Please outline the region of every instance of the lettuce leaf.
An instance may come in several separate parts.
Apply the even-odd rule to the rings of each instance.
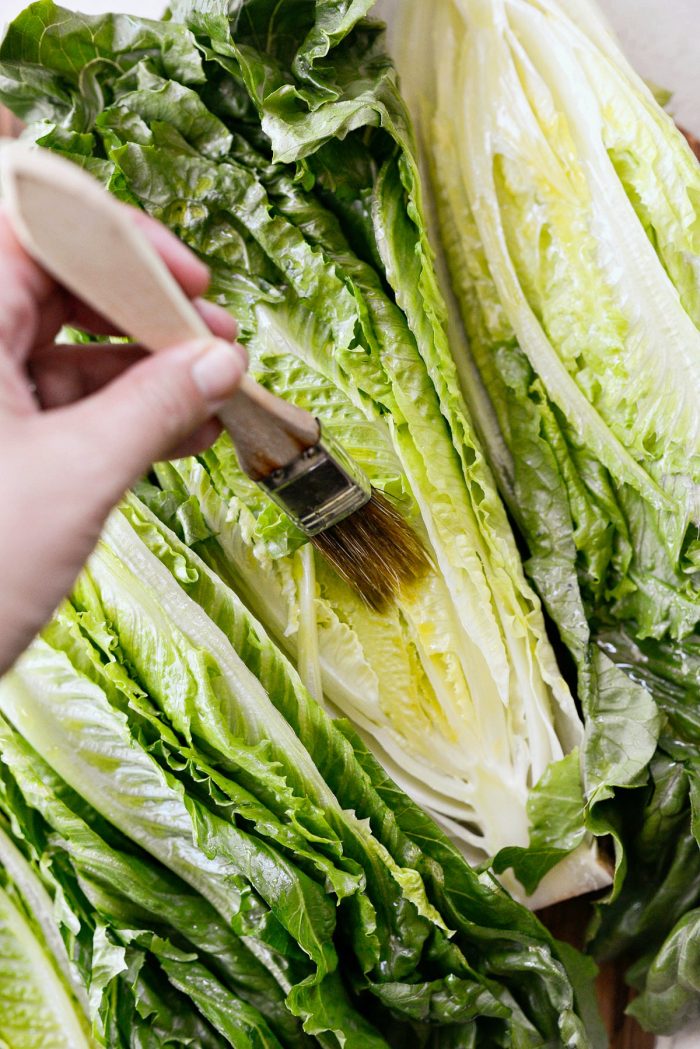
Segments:
[[[698,743],[693,709],[700,697],[700,676],[696,657],[700,594],[697,560],[700,414],[687,386],[700,358],[698,194],[700,171],[684,140],[627,63],[595,8],[562,0],[494,0],[490,4],[446,2],[433,15],[420,3],[405,5],[393,22],[393,47],[427,175],[431,229],[441,250],[438,265],[450,307],[452,345],[463,386],[500,488],[527,548],[526,569],[574,662],[585,719],[582,758],[585,824],[596,833],[613,835],[616,858],[615,885],[592,930],[592,950],[604,958],[631,951],[642,955],[629,974],[640,988],[650,981],[638,1010],[646,1025],[666,1031],[693,1007],[690,983],[665,1013],[664,993],[678,977],[679,919],[697,903],[697,831],[691,798]],[[534,818],[529,850],[504,850],[497,863],[513,862],[525,881],[547,865],[548,829]],[[567,827],[576,794],[570,790],[548,791],[545,779],[531,795],[531,809],[548,804],[552,825]]]
[[[484,418],[495,416],[509,455],[493,454],[535,562],[529,566],[554,618],[566,620],[569,596],[561,591],[562,556],[572,561],[588,620],[606,615],[629,624],[639,637],[681,639],[693,631],[700,612],[693,552],[697,527],[697,410],[686,397],[688,369],[698,352],[696,204],[700,174],[684,140],[616,51],[601,24],[589,39],[559,4],[513,5],[504,0],[480,23],[471,8],[442,7],[439,21],[428,29],[418,6],[403,20],[406,55],[410,32],[440,41],[451,26],[453,42],[447,54],[432,44],[422,61],[406,68],[403,86],[418,123],[432,177],[435,209],[454,292],[470,342],[459,341],[460,353],[469,353],[482,381],[471,389]],[[431,142],[445,147],[450,163],[433,164],[429,155]],[[538,480],[536,472],[547,457],[552,470]],[[460,75],[457,108],[450,77]],[[556,518],[540,516],[556,498]],[[492,85],[487,104],[478,103],[487,83]],[[524,444],[524,424],[532,434]]]
[[[50,897],[6,831],[0,826],[0,1011],[3,1018],[3,1040],[17,1049],[32,1049],[40,1044],[52,1049],[73,1048],[88,1049],[95,1045],[90,1036],[84,1001],[79,1001],[67,976],[68,958],[57,928]]]
[[[113,191],[134,200],[172,227],[212,267],[214,296],[238,315],[256,375],[268,388],[312,410],[366,470],[374,484],[397,502],[426,543],[436,569],[385,617],[376,616],[324,565],[302,550],[303,538],[240,472],[227,437],[196,461],[157,468],[164,494],[150,505],[191,542],[208,544],[203,556],[230,580],[299,666],[316,694],[354,722],[403,785],[460,839],[466,854],[483,861],[505,846],[527,844],[527,794],[547,769],[581,741],[581,723],[549,645],[538,600],[523,574],[510,527],[461,396],[445,333],[445,310],[432,265],[408,120],[378,27],[358,20],[369,5],[355,3],[348,11],[311,5],[297,18],[252,1],[228,23],[225,5],[210,5],[205,15],[185,3],[174,5],[169,31],[187,75],[151,52],[157,29],[146,23],[123,54],[112,40],[118,22],[62,14],[47,0],[41,0],[17,20],[0,49],[9,102],[12,79],[51,69],[77,107],[80,81],[66,72],[69,56],[82,54],[87,25],[94,41],[106,40],[104,62],[93,64],[103,103],[89,125],[80,122],[80,153],[66,133],[78,129],[65,111],[28,111],[37,140],[82,162],[88,154],[105,165],[101,175]],[[64,55],[39,45],[34,28],[39,20],[53,27],[60,18]],[[586,862],[596,885],[607,879],[589,847]],[[337,194],[330,179],[344,171],[343,193]]]
[[[77,971],[77,991],[84,995],[89,987],[89,1007],[94,1030],[104,1039],[109,998],[115,993],[125,967],[124,950],[106,938],[106,930],[129,943],[134,930],[156,928],[159,933],[195,949],[213,971],[219,974],[235,996],[257,1009],[289,1047],[310,1044],[284,1006],[284,989],[247,943],[237,937],[208,902],[144,852],[134,852],[134,847],[73,792],[5,720],[0,724],[0,745],[3,763],[2,805],[12,823],[12,837],[33,859],[36,882],[40,877],[53,895],[53,918],[66,944],[61,954],[68,952]]]
[[[409,891],[410,875],[419,894],[410,896],[424,914],[436,905],[442,921],[457,931],[464,951],[486,951],[480,965],[487,974],[492,970],[487,948],[492,939],[491,924],[501,929],[513,957],[536,946],[540,954],[547,935],[535,916],[529,915],[499,890],[491,875],[477,876],[465,864],[458,850],[433,822],[394,785],[347,722],[329,720],[309,698],[292,666],[270,643],[261,625],[256,623],[239,600],[196,555],[131,496],[121,510],[143,541],[170,569],[180,586],[203,608],[208,608],[219,626],[235,641],[236,647],[308,749],[318,755],[319,769],[345,810],[369,821],[374,834],[394,862],[405,893]],[[552,944],[554,952],[545,969],[551,998],[557,997],[562,1011],[571,1010],[570,991],[559,964],[559,945]],[[520,984],[516,973],[513,994]]]
[[[384,619],[376,616],[304,545],[303,538],[240,472],[227,437],[197,459],[157,466],[154,483],[138,486],[152,513],[132,495],[113,517],[73,595],[0,688],[0,709],[58,779],[57,793],[109,849],[140,858],[131,905],[104,871],[80,874],[104,925],[98,954],[118,1001],[102,1008],[109,1038],[132,1017],[162,1016],[164,982],[187,989],[210,1038],[255,1038],[267,1029],[247,1009],[271,977],[308,1037],[328,1047],[402,1044],[409,1036],[422,1045],[587,1046],[591,971],[501,889],[490,871],[468,868],[461,852],[484,862],[505,845],[527,845],[529,819],[563,761],[574,797],[582,724],[550,647],[538,597],[524,576],[506,513],[459,390],[446,335],[447,314],[433,268],[411,131],[378,25],[362,20],[369,4],[240,5],[175,3],[165,23],[74,15],[41,0],[17,19],[0,48],[2,97],[24,96],[33,139],[87,167],[115,193],[160,217],[210,265],[213,296],[239,316],[256,376],[269,388],[313,410],[400,508],[427,545],[434,568]],[[579,849],[580,869],[560,866],[563,889],[607,882],[574,804],[547,843],[548,863]],[[217,969],[187,902],[194,896],[214,919],[217,938],[227,935],[227,972]],[[166,871],[153,901],[142,879]],[[269,1008],[271,1038],[290,1042]],[[444,831],[400,790],[404,786],[440,821]],[[183,904],[161,930],[170,894]],[[247,990],[242,945],[255,957]],[[352,722],[331,720],[310,694]],[[231,992],[245,1001],[223,1020]],[[52,801],[47,821],[66,818]]]
[[[276,1033],[284,1030],[267,982],[273,976],[308,1033],[325,1039],[327,1030],[350,1045],[386,1044],[351,1007],[335,966],[338,949],[346,976],[364,964],[365,980],[351,979],[355,991],[373,996],[380,1026],[387,1024],[385,1009],[426,1029],[476,1025],[474,1031],[519,1031],[535,1040],[537,1030],[586,1046],[571,986],[554,944],[535,918],[508,898],[490,878],[480,879],[423,814],[408,821],[413,837],[403,832],[364,769],[371,756],[351,743],[305,692],[295,672],[234,595],[207,567],[132,496],[111,522],[76,591],[74,606],[65,605],[0,687],[0,706],[22,735],[5,724],[0,739],[4,764],[23,797],[12,797],[11,813],[31,805],[58,831],[83,892],[109,931],[110,955],[104,986],[123,985],[125,1016],[146,1009],[151,992],[160,1002],[159,973],[168,974],[172,951],[141,929],[172,927],[203,955],[174,961],[194,967],[192,997],[202,1014],[223,1034],[221,1011],[233,991],[254,1009],[259,1004]],[[260,692],[254,718],[242,697],[236,714],[253,730],[256,718],[275,720],[267,687],[299,733],[298,746],[313,738],[339,799],[323,776],[327,822],[343,842],[341,853],[329,838],[308,837],[302,849],[271,834],[272,813],[262,820],[261,803],[235,792],[238,755],[246,750],[245,739],[226,741],[215,755],[194,727],[189,743],[166,714],[187,691],[172,665],[173,653],[205,628],[203,613],[185,591],[207,599],[260,676],[247,669]],[[295,864],[314,850],[334,854],[340,872],[345,853],[366,879],[338,883],[367,899],[367,907],[350,908],[339,898],[339,930],[322,883],[333,884],[326,865],[314,863],[306,876]],[[167,614],[166,642],[143,663],[128,646],[133,610],[142,634]],[[186,665],[195,667],[197,652],[213,652],[211,675],[223,704],[225,648],[211,642],[192,649]],[[354,923],[368,920],[374,909],[381,969],[371,973],[366,923],[355,936]],[[133,603],[145,579],[156,589],[160,601]],[[534,991],[531,952],[536,947],[544,999]],[[122,1022],[103,1005],[103,1030]],[[240,1005],[234,1015],[250,1028],[248,1006]],[[454,917],[459,931],[451,944],[446,921]],[[534,992],[538,1004],[535,1027],[529,1017]],[[185,969],[171,967],[178,987]],[[215,639],[219,628],[211,620],[206,632]],[[401,795],[392,784],[390,796],[401,806]],[[98,598],[105,601],[101,618],[95,616]],[[130,983],[132,970],[146,983]],[[82,725],[77,749],[74,725]],[[226,975],[221,984],[210,967]],[[236,826],[240,814],[249,831]],[[152,688],[143,688],[147,669]]]

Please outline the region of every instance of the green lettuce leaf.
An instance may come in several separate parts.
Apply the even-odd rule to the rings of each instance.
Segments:
[[[574,851],[582,842],[585,834],[584,800],[582,792],[578,750],[574,750],[558,763],[550,766],[528,798],[530,821],[530,836],[528,849],[504,848],[494,860],[494,868],[497,873],[511,867],[528,892],[533,893],[543,876],[567,854]]]
[[[334,920],[330,905],[314,884],[278,854],[199,805],[131,739],[124,715],[110,707],[100,689],[87,679],[77,677],[65,655],[39,640],[2,686],[2,708],[40,754],[49,746],[52,766],[104,816],[199,890],[240,933],[256,933],[284,951],[288,936],[296,937],[315,965],[319,980],[336,965],[331,939]],[[78,717],[83,724],[81,749],[75,753],[70,727]],[[113,769],[124,768],[122,790]],[[62,680],[67,702],[59,702]],[[49,707],[41,707],[47,696],[55,698]],[[303,987],[295,997],[303,1000]]]
[[[641,988],[673,969],[674,925],[697,900],[697,831],[691,799],[697,758],[694,708],[700,695],[696,650],[700,600],[696,560],[699,468],[697,403],[685,395],[699,356],[698,216],[700,172],[682,137],[629,66],[595,9],[565,2],[504,3],[443,4],[434,19],[422,4],[410,4],[393,23],[394,48],[430,187],[428,214],[442,252],[438,265],[449,300],[452,343],[463,385],[501,489],[529,552],[525,567],[575,664],[586,723],[582,750],[585,824],[596,833],[613,835],[617,863],[614,890],[594,922],[592,948],[599,956],[642,953],[630,975]],[[536,876],[547,834],[534,825],[530,850],[510,854]],[[646,1025],[671,1030],[660,996],[644,1015]],[[554,823],[565,820],[574,795],[553,804]]]
[[[29,920],[14,903],[6,891],[0,887],[0,946],[2,960],[0,964],[0,1006],[3,1018],[3,1040],[20,1049],[33,1049],[40,1044],[50,1049],[74,1046],[89,1047],[91,1043],[78,1009],[55,971],[45,947],[35,933]]]
[[[173,959],[161,956],[160,963],[171,984],[192,999],[199,1009],[236,1049],[281,1049],[280,1043],[264,1023],[260,1025],[258,1012],[229,992],[205,967],[187,960]]]
[[[698,954],[698,927],[699,913],[697,909],[688,911],[675,927],[654,960],[647,974],[644,989],[628,1008],[628,1012],[638,1020],[644,1028],[663,1034],[671,1034],[696,1021],[700,1015],[700,958]]]
[[[13,840],[10,828],[3,820],[0,824],[0,1012],[3,1018],[2,1038],[9,1046],[28,1049],[44,1044],[49,1049],[72,1046],[88,1049],[96,1044],[91,1037],[85,986],[77,980],[60,933],[52,899],[43,884]]]
[[[30,98],[33,138],[91,168],[111,191],[160,217],[211,266],[213,297],[238,315],[255,373],[267,387],[314,411],[397,505],[427,545],[434,568],[384,619],[368,610],[241,473],[226,437],[197,459],[157,467],[158,484],[139,487],[153,514],[131,496],[113,519],[71,599],[1,688],[0,708],[90,809],[88,824],[114,846],[110,824],[148,864],[170,871],[179,892],[199,896],[282,984],[290,1010],[322,1045],[397,1045],[410,1033],[420,1045],[585,1046],[589,973],[485,872],[471,871],[461,853],[486,861],[503,845],[527,845],[530,788],[583,742],[581,721],[552,654],[538,598],[523,574],[511,528],[457,385],[446,334],[447,313],[435,278],[409,124],[379,27],[363,20],[368,3],[272,6],[252,0],[228,14],[227,5],[175,3],[168,22],[86,20],[41,1],[20,18],[0,49],[3,97],[13,101],[25,80],[52,78],[53,108]],[[127,906],[111,880],[85,882],[108,920],[106,970],[122,948],[124,1011],[105,1018],[117,1030],[128,1016],[159,1016],[164,973],[196,962],[182,957],[168,934],[158,941],[146,931],[161,911],[141,894],[129,934]],[[197,1006],[223,1037],[220,1004],[235,987],[206,965]],[[546,846],[563,856],[585,837],[573,805]],[[89,47],[92,78],[86,100],[76,71]],[[607,880],[590,848],[583,861],[597,885]],[[401,792],[403,785],[439,819],[445,832]],[[180,932],[196,950],[192,920],[180,914]],[[333,722],[311,696],[354,723]],[[79,722],[81,746],[69,749]]]
[[[428,546],[436,568],[383,619],[373,614],[327,567],[300,549],[304,539],[240,472],[227,438],[195,462],[158,469],[166,493],[154,508],[189,541],[209,544],[204,556],[231,580],[298,664],[314,693],[356,723],[402,785],[457,834],[467,855],[484,860],[506,845],[527,844],[527,796],[532,783],[582,739],[580,722],[549,645],[538,600],[524,577],[508,522],[459,391],[445,332],[445,309],[432,266],[409,125],[379,28],[359,20],[368,5],[354,4],[346,10],[311,5],[299,19],[252,1],[227,24],[224,5],[213,4],[203,13],[177,3],[169,31],[186,74],[152,53],[153,26],[131,27],[130,50],[122,55],[113,40],[117,23],[61,18],[62,55],[19,44],[35,23],[26,14],[1,46],[0,61],[11,79],[34,67],[52,70],[75,105],[76,83],[66,72],[69,56],[82,54],[87,23],[94,41],[105,35],[105,63],[94,66],[103,101],[88,128],[57,108],[52,124],[41,111],[41,142],[83,162],[88,154],[110,166],[102,175],[114,192],[127,195],[172,227],[213,268],[212,294],[239,316],[256,376],[270,389],[312,410],[366,470],[372,482],[396,501]],[[338,198],[329,179],[345,153],[353,160]],[[39,5],[42,19],[54,26],[58,9]],[[204,55],[203,80],[192,72]],[[604,878],[591,855],[592,877]]]
[[[284,1005],[283,978],[280,984],[271,970],[279,972],[268,956],[238,937],[205,899],[144,853],[135,854],[133,846],[85,804],[4,720],[0,726],[0,747],[3,763],[3,804],[13,822],[14,832],[31,849],[43,880],[51,876],[55,905],[70,896],[70,909],[59,907],[58,917],[71,954],[79,963],[82,986],[89,984],[94,1007],[101,1009],[105,978],[94,975],[101,962],[96,959],[92,939],[86,944],[83,930],[91,924],[91,908],[103,924],[114,929],[157,928],[172,937],[184,938],[243,1000],[258,1008],[288,1046],[308,1044]],[[269,968],[260,959],[262,953]],[[118,960],[117,976],[122,967]]]

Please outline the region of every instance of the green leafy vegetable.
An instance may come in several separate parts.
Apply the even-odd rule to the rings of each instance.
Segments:
[[[631,1003],[628,1011],[645,1026],[661,1033],[672,1033],[690,1024],[700,1016],[700,995],[698,942],[698,910],[690,910],[676,925],[653,962],[647,974],[643,993]]]
[[[53,923],[48,915],[51,907],[37,908],[34,891],[31,902],[33,914],[43,914],[42,929],[58,925],[66,947],[55,950],[56,933],[46,938],[57,958],[72,957],[71,982],[80,998],[89,987],[89,1010],[100,1044],[108,1036],[113,997],[124,999],[127,1018],[136,1004],[123,985],[127,954],[118,941],[131,944],[135,937],[144,938],[138,929],[153,929],[198,951],[208,964],[242,1000],[259,1009],[287,1046],[308,1044],[283,1004],[284,992],[254,951],[235,935],[210,904],[166,869],[139,852],[63,782],[5,720],[0,723],[0,747],[3,765],[1,807],[8,813],[17,842],[33,858],[35,869],[53,897]],[[184,1032],[186,1023],[181,1015],[180,1030]],[[255,1026],[265,1026],[259,1018]],[[163,1003],[157,1007],[164,1015]]]
[[[637,1012],[647,1026],[666,1031],[694,1010],[692,980],[673,998],[684,934],[683,915],[697,904],[698,827],[693,804],[698,737],[694,710],[700,697],[697,645],[700,598],[697,552],[700,520],[700,411],[691,391],[700,360],[699,168],[684,139],[628,65],[595,8],[563,0],[444,1],[433,11],[415,1],[393,21],[395,54],[428,176],[431,229],[442,250],[438,265],[450,305],[450,332],[464,390],[505,499],[528,548],[527,570],[575,663],[586,725],[581,753],[587,827],[615,839],[617,867],[611,902],[599,909],[592,947],[604,957],[632,950],[642,954],[630,974],[643,992]],[[566,834],[576,803],[575,785],[564,791],[563,782],[544,781],[531,797],[532,831],[529,850],[505,850],[497,859],[535,881]],[[535,815],[541,802],[551,813],[545,826]],[[554,826],[566,832],[554,844],[547,839]]]
[[[358,740],[349,740],[310,698],[295,673],[236,596],[133,496],[113,518],[73,596],[0,686],[0,726],[4,787],[0,799],[43,865],[55,830],[62,845],[61,871],[50,884],[71,902],[72,941],[85,925],[90,935],[80,950],[82,979],[89,987],[93,1021],[108,1046],[116,1043],[113,1027],[157,1014],[164,1033],[177,1023],[178,1008],[166,1009],[165,976],[192,999],[211,1045],[220,1034],[234,1046],[265,1037],[264,1045],[301,1045],[293,1016],[322,1044],[386,1045],[349,1001],[348,990],[374,1002],[368,1013],[388,1033],[414,1022],[427,1038],[432,1028],[470,1027],[487,1044],[507,1044],[515,1031],[535,1040],[539,1028],[564,1044],[587,1045],[567,973],[550,938],[536,919],[508,898],[491,879],[472,872],[448,840],[387,781],[381,796],[374,786],[379,770]],[[213,693],[207,721],[183,722],[189,674],[204,656]],[[293,728],[294,749],[289,756],[266,742],[273,727],[278,742]],[[187,592],[206,603],[227,629],[235,648]],[[534,981],[549,1002],[529,1018]],[[314,792],[323,797],[324,834],[314,818]],[[298,805],[298,816],[285,831],[274,808],[291,815]],[[215,738],[216,727],[236,726],[239,734]],[[246,706],[243,680],[256,693],[256,705]],[[313,742],[321,767],[311,762],[303,741]],[[527,961],[535,949],[539,959],[536,977]],[[160,631],[157,649],[147,643],[155,625]],[[235,666],[235,692],[226,692]]]
[[[93,1044],[83,1006],[76,998],[63,970],[69,962],[55,922],[50,896],[0,824],[0,1014],[3,1019],[3,1043],[18,1049],[33,1049],[40,1045],[53,1049],[89,1049]]]
[[[230,580],[299,666],[312,690],[355,723],[395,777],[460,840],[466,854],[483,862],[505,845],[527,845],[529,791],[546,770],[581,741],[581,724],[548,642],[538,600],[523,575],[509,525],[462,400],[445,333],[445,312],[428,245],[410,128],[378,27],[362,22],[352,29],[369,4],[343,11],[308,5],[296,12],[250,1],[227,22],[225,5],[211,5],[205,15],[184,3],[173,6],[173,22],[129,28],[122,53],[118,19],[63,15],[47,0],[39,0],[9,28],[0,55],[8,84],[0,87],[11,103],[11,80],[51,71],[76,106],[84,86],[64,55],[78,62],[87,32],[96,44],[105,36],[104,60],[93,65],[103,104],[88,124],[57,108],[48,120],[45,106],[25,111],[37,140],[84,163],[88,154],[111,189],[165,221],[208,262],[214,275],[212,293],[240,319],[256,375],[269,388],[312,410],[366,470],[373,484],[395,499],[428,546],[436,569],[386,616],[375,615],[329,568],[302,551],[302,538],[240,471],[227,438],[199,458],[157,469],[164,495],[153,494],[150,505]],[[57,58],[35,31],[37,21],[54,28],[60,16],[64,54]],[[165,26],[186,74],[150,48]],[[607,880],[588,842],[581,852],[591,885]],[[553,874],[540,898],[574,891],[570,876]],[[80,131],[80,152],[65,134]]]
[[[588,619],[605,614],[632,623],[637,636],[680,639],[694,630],[700,611],[694,549],[697,541],[698,413],[687,378],[699,357],[696,210],[700,173],[684,141],[626,65],[601,25],[585,36],[569,10],[554,3],[517,5],[501,0],[479,21],[476,5],[441,5],[438,21],[428,29],[417,6],[403,24],[437,42],[452,28],[448,54],[431,45],[405,75],[403,85],[417,115],[422,141],[444,144],[452,163],[433,164],[435,206],[453,286],[470,341],[465,370],[475,365],[481,381],[467,383],[481,418],[496,421],[502,438],[492,455],[533,555],[532,573],[570,648],[571,596],[561,587],[565,574],[579,587]]]
[[[61,932],[88,993],[93,1028],[106,1045],[119,1045],[131,1026],[146,1044],[182,1043],[379,1049],[383,1046],[585,1047],[600,1041],[591,1012],[591,965],[553,941],[533,915],[505,893],[489,869],[472,870],[463,855],[484,863],[505,846],[516,849],[499,867],[514,892],[538,888],[540,900],[608,883],[585,822],[578,749],[602,801],[618,783],[639,784],[658,729],[654,704],[589,642],[584,615],[572,604],[572,633],[600,686],[589,690],[607,716],[591,745],[550,647],[538,598],[523,573],[511,528],[458,386],[425,220],[412,134],[379,26],[364,19],[370,3],[241,4],[176,2],[164,23],[112,15],[89,18],[38,0],[11,25],[0,49],[0,95],[30,120],[29,136],[91,170],[116,195],[157,215],[206,261],[212,272],[211,295],[238,316],[256,375],[267,387],[315,412],[421,534],[434,568],[382,618],[365,606],[241,472],[226,436],[198,458],[158,466],[113,516],[74,592],[0,687],[5,810],[14,816],[13,833],[41,873],[59,856],[48,890],[67,901]],[[637,750],[620,748],[616,725],[637,719]],[[639,470],[622,456],[620,470],[642,486]],[[548,828],[542,815],[554,798],[558,819]],[[599,432],[608,459],[618,446]],[[541,851],[526,850],[531,825]],[[668,497],[648,482],[658,505]]]

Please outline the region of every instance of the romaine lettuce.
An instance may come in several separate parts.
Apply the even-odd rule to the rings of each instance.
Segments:
[[[68,977],[69,961],[54,918],[52,901],[41,882],[13,842],[3,820],[0,824],[0,1012],[3,1044],[15,1049],[35,1049],[40,1045],[50,1049],[92,1049],[94,1043],[90,1037],[85,1005],[84,988],[78,987],[83,993],[83,1002],[78,999]]]
[[[20,826],[42,819],[57,833],[71,870],[91,908],[79,919],[102,930],[100,943],[109,947],[104,985],[125,996],[125,1008],[138,1010],[165,977],[192,999],[202,1018],[235,1046],[237,1029],[268,1031],[266,1045],[301,1045],[293,1016],[319,1044],[363,1047],[402,1044],[412,1023],[420,1038],[468,1036],[478,1045],[539,1044],[543,1033],[560,1045],[588,1045],[569,979],[584,997],[587,973],[551,940],[534,916],[508,898],[489,875],[476,875],[430,821],[384,778],[352,731],[329,719],[233,591],[133,496],[113,516],[73,595],[0,686],[0,740],[8,811]],[[111,1046],[109,994],[98,994],[93,1009]],[[121,975],[135,967],[149,979],[144,990],[128,991]],[[32,832],[39,857],[52,836]],[[363,1019],[355,997],[385,1036]],[[93,937],[89,966],[101,965]]]
[[[586,724],[582,754],[588,826],[615,837],[618,865],[613,902],[599,911],[592,948],[605,957],[631,950],[644,953],[632,973],[641,988],[648,973],[649,989],[635,1011],[650,1026],[666,1031],[694,1009],[692,983],[675,1000],[668,988],[679,975],[677,954],[694,927],[681,916],[697,902],[697,830],[692,791],[697,765],[699,574],[700,408],[696,392],[700,350],[700,170],[684,139],[628,64],[594,6],[581,0],[445,0],[431,8],[414,1],[403,6],[391,23],[402,87],[417,128],[441,275],[450,304],[452,344],[466,395],[500,487],[527,546],[526,570],[576,664]],[[511,861],[525,884],[536,879],[551,827],[533,819],[530,851],[505,850],[497,862]],[[548,811],[563,820],[573,797],[558,805],[550,793]],[[663,940],[681,919],[666,948]]]
[[[238,938],[207,902],[172,873],[141,852],[74,792],[4,719],[0,722],[0,751],[2,758],[0,805],[10,820],[4,840],[3,863],[20,884],[32,912],[92,1026],[92,1034],[98,1044],[122,1046],[122,1038],[142,1033],[141,1019],[151,1018],[158,1029],[158,1044],[168,1044],[166,1033],[194,1044],[216,1047],[239,1042],[220,1042],[191,1008],[170,989],[167,1007],[162,997],[163,979],[157,975],[164,959],[177,957],[170,941],[187,947],[189,961],[199,957],[236,998],[238,1018],[252,1023],[273,1047],[278,1045],[265,1020],[287,1046],[311,1045],[284,1005],[284,990],[244,941]],[[25,871],[21,881],[15,873],[18,865]],[[25,887],[32,878],[31,897]]]
[[[324,564],[303,549],[301,536],[240,472],[227,437],[198,459],[158,469],[164,495],[150,504],[189,541],[207,543],[206,557],[234,584],[299,665],[311,690],[353,721],[398,782],[430,810],[471,858],[484,861],[503,847],[528,844],[528,794],[549,767],[582,742],[581,723],[548,641],[538,600],[524,576],[509,524],[462,399],[445,331],[445,312],[428,245],[410,128],[378,26],[358,21],[370,4],[354,4],[347,11],[314,4],[277,8],[252,0],[226,19],[227,4],[176,4],[164,25],[71,15],[41,0],[11,25],[1,49],[3,97],[12,105],[20,94],[34,139],[89,167],[121,197],[137,202],[170,226],[211,265],[214,295],[239,316],[256,375],[266,386],[314,411],[366,470],[373,484],[396,500],[428,547],[435,569],[384,618],[374,613]],[[539,902],[604,884],[607,878],[588,839],[580,846],[576,876],[564,867],[540,887]],[[90,58],[90,98],[79,64]],[[46,77],[54,78],[59,87],[44,91]],[[153,41],[166,34],[162,51]]]
[[[435,205],[450,273],[483,387],[469,383],[471,395],[482,399],[482,413],[495,413],[511,462],[502,464],[522,517],[538,496],[514,487],[519,466],[521,389],[540,420],[540,433],[551,448],[567,502],[580,582],[588,610],[610,609],[615,618],[633,621],[638,636],[683,638],[693,630],[700,615],[695,549],[697,543],[700,415],[691,378],[700,361],[697,215],[700,169],[679,132],[621,58],[601,23],[589,38],[556,2],[493,0],[489,3],[439,4],[429,27],[419,4],[397,21],[405,50],[403,89],[415,112],[432,177]],[[408,31],[430,41],[417,64]]]

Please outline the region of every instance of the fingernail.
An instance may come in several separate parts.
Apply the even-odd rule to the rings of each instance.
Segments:
[[[240,381],[244,368],[243,359],[240,347],[222,340],[212,340],[207,343],[207,348],[193,363],[191,372],[193,380],[206,400],[211,403],[221,402],[226,399],[234,392]]]

